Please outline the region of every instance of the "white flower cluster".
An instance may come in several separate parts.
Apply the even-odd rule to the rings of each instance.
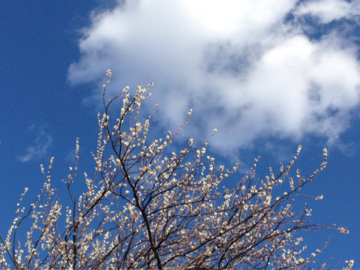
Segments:
[[[68,191],[67,205],[63,208],[51,184],[52,157],[47,172],[41,164],[41,170],[46,179],[40,194],[28,211],[20,205],[27,190],[22,194],[16,212],[16,217],[5,238],[0,237],[0,269],[193,269],[197,268],[216,269],[299,269],[308,268],[314,259],[323,249],[318,249],[309,256],[303,255],[307,245],[302,245],[303,238],[295,236],[298,231],[314,231],[326,228],[349,234],[347,228],[309,224],[310,209],[305,206],[300,212],[293,205],[301,188],[311,182],[326,166],[327,152],[324,148],[324,160],[320,168],[308,178],[302,177],[299,170],[295,170],[297,182],[289,176],[302,147],[297,148],[297,153],[287,166],[281,165],[279,173],[274,173],[271,167],[264,181],[257,178],[255,169],[259,158],[255,159],[251,172],[240,180],[229,189],[225,180],[238,172],[239,164],[228,170],[224,165],[217,165],[214,157],[207,153],[207,141],[195,147],[193,138],[189,139],[187,147],[177,150],[177,136],[192,114],[191,109],[179,130],[156,139],[154,134],[148,135],[153,114],[144,119],[141,109],[142,102],[151,95],[146,93],[152,84],[142,89],[140,85],[132,96],[128,87],[113,99],[105,100],[106,87],[112,74],[108,69],[103,97],[104,113],[98,115],[99,130],[96,151],[93,155],[95,168],[93,175],[84,173],[86,191],[79,193],[73,186],[79,167],[79,139],[76,140],[76,162],[69,168],[70,173],[64,182]],[[122,99],[119,115],[114,117],[108,108],[117,99]],[[21,226],[31,224],[24,238],[19,236]],[[354,260],[346,261],[345,270],[353,268]],[[288,180],[290,185],[281,185]],[[324,199],[321,194],[316,200]],[[65,216],[61,219],[62,210]]]

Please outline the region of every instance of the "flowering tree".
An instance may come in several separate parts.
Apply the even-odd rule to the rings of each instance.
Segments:
[[[301,148],[287,166],[282,166],[276,175],[270,168],[270,174],[263,180],[258,179],[255,174],[256,158],[250,174],[239,180],[234,188],[228,189],[219,185],[238,169],[237,165],[229,170],[222,165],[216,165],[214,157],[206,154],[207,141],[198,146],[194,146],[193,139],[189,139],[188,146],[176,152],[172,152],[174,138],[189,119],[192,110],[178,132],[168,134],[151,142],[147,140],[152,115],[142,122],[140,115],[141,103],[151,94],[146,94],[151,85],[145,88],[139,88],[131,98],[127,87],[115,98],[106,100],[105,92],[111,73],[109,69],[103,95],[104,115],[98,115],[99,132],[97,150],[94,155],[95,171],[92,177],[85,173],[86,190],[75,199],[71,186],[78,171],[79,140],[76,144],[76,163],[65,183],[71,203],[64,209],[52,186],[50,173],[53,162],[52,157],[48,170],[41,168],[46,180],[40,194],[28,209],[20,204],[27,190],[22,194],[13,224],[5,237],[0,236],[0,264],[3,269],[212,269],[306,269],[322,249],[314,251],[311,255],[305,256],[300,231],[316,231],[324,228],[348,233],[347,229],[308,223],[312,211],[305,206],[300,212],[293,209],[292,204],[299,190],[313,180],[326,166],[327,152],[324,148],[324,159],[319,169],[307,178],[300,175],[300,171],[296,170],[296,180],[290,174]],[[109,108],[114,101],[121,98],[123,102],[119,117],[112,121],[109,117]],[[30,223],[26,236],[19,237],[20,227]],[[287,191],[280,194],[276,189],[286,182]],[[343,269],[351,269],[354,261],[348,261]],[[325,269],[325,263],[317,268]],[[318,201],[322,196],[312,197]],[[65,217],[60,219],[63,212]]]

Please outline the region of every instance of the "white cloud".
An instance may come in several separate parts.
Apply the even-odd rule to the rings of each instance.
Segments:
[[[277,136],[298,140],[306,134],[313,133],[335,141],[348,126],[350,113],[360,103],[360,69],[357,57],[358,48],[349,41],[344,40],[335,27],[319,39],[310,39],[304,32],[309,26],[302,23],[301,16],[308,14],[319,16],[323,23],[343,17],[350,19],[359,14],[358,4],[338,0],[308,1],[300,5],[294,0],[226,0],[222,1],[160,0],[138,0],[120,4],[111,10],[93,13],[90,26],[83,30],[83,37],[79,42],[81,59],[69,67],[69,80],[73,83],[103,80],[105,72],[109,67],[114,71],[109,91],[116,95],[125,85],[134,86],[154,82],[154,103],[160,103],[161,122],[171,124],[174,129],[181,123],[190,107],[194,107],[194,118],[186,132],[198,135],[209,135],[214,127],[219,130],[213,141],[214,145],[224,150],[248,146],[258,137]],[[331,15],[320,13],[318,7],[329,2],[331,6]],[[100,95],[100,86],[94,95]]]
[[[35,125],[32,125],[29,129],[30,132],[35,132],[36,136],[31,146],[27,147],[25,152],[26,153],[18,157],[21,162],[27,162],[33,160],[38,160],[46,156],[48,150],[52,143],[52,136],[48,134],[45,132],[43,127],[39,127]]]
[[[296,15],[310,15],[318,18],[321,22],[325,24],[330,22],[334,20],[338,20],[344,18],[348,19],[352,19],[355,17],[360,15],[360,2],[355,0],[350,2],[343,0],[309,0],[311,1],[306,1],[299,6],[296,11]]]

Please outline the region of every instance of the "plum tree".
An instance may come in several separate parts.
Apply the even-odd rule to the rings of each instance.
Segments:
[[[52,158],[48,170],[41,168],[46,180],[39,195],[28,209],[19,204],[13,224],[5,237],[1,236],[0,263],[2,269],[207,269],[308,269],[321,249],[317,249],[310,255],[304,257],[306,247],[299,232],[327,229],[348,233],[347,228],[315,224],[308,221],[311,211],[306,205],[300,210],[294,210],[293,205],[301,188],[308,184],[326,167],[328,150],[324,149],[324,158],[318,170],[308,177],[303,177],[297,169],[295,179],[290,176],[302,146],[287,166],[282,165],[276,174],[271,168],[269,175],[262,180],[257,177],[255,169],[258,159],[256,157],[251,173],[238,180],[234,188],[221,187],[225,179],[233,177],[238,165],[229,169],[215,163],[215,158],[206,153],[208,141],[196,146],[193,139],[189,139],[187,146],[177,150],[174,141],[179,132],[189,119],[191,112],[177,132],[169,133],[149,141],[150,124],[154,114],[143,120],[140,113],[142,102],[149,97],[148,90],[152,85],[142,88],[140,85],[132,97],[127,86],[117,97],[106,100],[105,95],[111,73],[109,69],[103,93],[104,114],[98,116],[99,129],[97,150],[94,155],[95,169],[92,177],[85,173],[86,188],[78,198],[73,195],[72,186],[79,169],[79,140],[76,141],[76,163],[71,173],[64,182],[68,189],[69,203],[64,208],[51,184]],[[109,109],[118,98],[123,100],[118,118],[110,119]],[[26,225],[24,220],[31,221],[26,236],[19,236],[19,228]],[[354,261],[346,261],[345,269],[351,269]],[[281,194],[276,191],[280,185],[288,190]],[[320,264],[313,267],[326,270],[326,264]],[[66,218],[62,223],[60,217],[63,212]],[[316,200],[322,199],[322,195],[312,198]],[[25,196],[26,188],[20,200]]]

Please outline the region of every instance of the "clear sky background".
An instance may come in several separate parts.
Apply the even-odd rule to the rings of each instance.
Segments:
[[[80,171],[92,172],[93,162],[89,151],[96,151],[97,125],[96,113],[102,108],[99,102],[107,68],[113,70],[113,76],[109,88],[109,95],[117,95],[127,84],[132,88],[154,82],[153,95],[144,109],[151,109],[156,102],[160,105],[156,119],[157,132],[177,129],[191,107],[194,111],[192,119],[181,135],[185,139],[191,136],[199,143],[208,138],[215,127],[219,130],[210,145],[209,151],[230,164],[240,161],[242,174],[248,171],[254,157],[260,155],[259,177],[264,178],[270,165],[277,169],[281,162],[287,162],[296,151],[298,143],[303,145],[303,151],[297,167],[301,168],[304,175],[308,175],[321,165],[323,147],[329,148],[329,166],[304,192],[315,195],[324,194],[324,200],[308,202],[313,209],[312,219],[315,223],[345,225],[350,231],[349,235],[326,231],[305,237],[310,252],[322,246],[328,236],[332,236],[329,246],[318,259],[333,257],[333,263],[355,258],[355,268],[360,270],[360,149],[359,145],[360,117],[360,1],[330,0],[226,0],[218,1],[206,0],[68,1],[29,1],[1,0],[0,5],[0,160],[1,164],[0,177],[0,232],[4,235],[12,222],[17,201],[25,186],[30,188],[28,202],[32,200],[41,188],[44,178],[41,174],[39,164],[48,164],[50,157],[54,156],[53,182],[61,195],[65,190],[60,181],[68,174],[74,158],[75,138],[80,137]]]

